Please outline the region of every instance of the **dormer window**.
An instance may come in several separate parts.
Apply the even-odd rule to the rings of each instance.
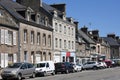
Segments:
[[[57,11],[53,11],[54,16],[57,17]]]
[[[3,15],[3,11],[1,9],[0,11],[0,17],[4,16]]]
[[[40,14],[37,14],[36,17],[36,23],[39,24],[40,22]]]
[[[66,19],[65,15],[62,16],[63,20],[67,20]]]
[[[48,19],[49,18],[45,17],[45,24],[47,27],[48,23]]]
[[[71,18],[70,17],[70,22],[73,23],[73,19]]]
[[[28,10],[27,10],[26,14],[26,18],[29,22],[31,17],[31,12]]]

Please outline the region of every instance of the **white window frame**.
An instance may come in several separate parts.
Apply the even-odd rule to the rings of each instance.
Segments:
[[[5,39],[4,41],[5,37],[5,33],[4,35],[5,30],[3,29],[1,29],[1,37],[0,35],[1,39],[1,44],[4,44],[5,43]]]
[[[40,45],[40,33],[38,31],[37,36],[37,44]]]
[[[24,36],[23,34],[24,38],[24,43],[27,43],[27,31],[28,30],[24,29]]]
[[[31,44],[34,44],[34,31],[31,31]]]
[[[17,43],[17,39],[15,38],[17,38],[16,34],[17,35],[16,31],[13,31],[13,45],[16,45]]]
[[[55,47],[58,48],[58,38],[55,38]]]

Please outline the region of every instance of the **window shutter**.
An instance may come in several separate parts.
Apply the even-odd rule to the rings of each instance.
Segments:
[[[16,45],[16,32],[14,30],[13,35],[13,45]]]
[[[14,61],[14,63],[17,62],[17,56],[15,52],[13,55]]]
[[[5,30],[5,44],[8,44],[8,30]]]
[[[1,68],[4,68],[4,53],[1,53]]]
[[[4,29],[1,29],[1,44],[4,44]]]
[[[8,65],[8,53],[5,53],[5,64],[4,62],[5,66],[3,67],[7,67]]]

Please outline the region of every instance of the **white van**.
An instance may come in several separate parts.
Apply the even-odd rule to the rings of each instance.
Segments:
[[[46,76],[47,74],[51,74],[54,75],[55,73],[55,66],[53,61],[42,61],[36,64],[36,74]]]

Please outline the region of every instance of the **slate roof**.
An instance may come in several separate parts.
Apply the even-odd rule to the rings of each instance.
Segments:
[[[56,18],[65,22],[72,25],[74,24],[70,23],[68,19],[66,19],[66,21],[61,19],[59,16],[63,15],[63,13],[55,8],[43,2],[42,5],[42,6],[47,12],[53,16],[52,12],[55,10],[56,12],[57,10],[58,17],[56,17]]]
[[[109,37],[103,37],[104,40],[108,42],[110,46],[119,46],[119,44],[117,43],[118,42],[113,39],[114,38]]]
[[[28,21],[18,13],[15,11],[20,10],[25,10],[28,8],[24,6],[19,4],[20,3],[15,2],[11,0],[0,0],[0,6],[1,6],[5,9],[16,19],[21,22],[31,25],[44,29],[46,29],[51,31],[54,29],[50,27],[48,27],[40,24],[36,24],[38,23]]]
[[[51,10],[52,11],[56,10],[58,13],[58,15],[61,15],[62,13],[60,11],[53,7],[43,2],[42,5],[42,6],[47,12],[51,14]]]
[[[78,34],[80,36],[88,43],[91,44],[95,44],[95,42],[87,35],[82,31],[79,29]]]

